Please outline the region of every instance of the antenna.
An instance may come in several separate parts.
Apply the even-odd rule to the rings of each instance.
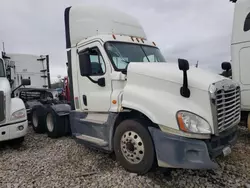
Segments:
[[[5,47],[4,42],[2,42],[3,48],[3,52],[5,52]]]
[[[195,66],[197,68],[198,68],[199,62],[198,60]]]

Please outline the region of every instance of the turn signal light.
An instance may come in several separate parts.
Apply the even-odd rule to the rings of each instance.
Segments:
[[[177,117],[180,129],[185,132],[187,132],[187,129],[186,128],[181,114],[178,114]]]

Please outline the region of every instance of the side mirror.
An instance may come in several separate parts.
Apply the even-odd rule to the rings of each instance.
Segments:
[[[187,60],[183,59],[178,59],[178,65],[180,70],[183,71],[183,85],[180,89],[180,93],[183,97],[188,98],[190,97],[190,91],[188,87],[188,83],[187,70],[189,70],[189,62]]]
[[[21,81],[21,85],[20,85],[16,88],[13,90],[12,91],[11,96],[13,99],[15,91],[19,89],[20,87],[25,86],[31,85],[31,83],[30,79],[22,79]]]
[[[100,78],[97,80],[97,84],[102,87],[106,86],[105,85],[105,78],[103,77],[104,78]]]
[[[231,68],[231,63],[227,62],[223,62],[221,65],[221,68],[226,71],[229,71]]]
[[[179,67],[180,70],[185,71],[189,70],[189,65],[188,60],[184,59],[178,59],[178,63]]]
[[[86,53],[79,54],[79,55],[80,71],[82,76],[87,76],[91,75],[92,69],[90,59],[89,54],[85,52]]]
[[[21,81],[21,85],[23,86],[27,86],[32,84],[31,83],[30,79],[22,79]]]

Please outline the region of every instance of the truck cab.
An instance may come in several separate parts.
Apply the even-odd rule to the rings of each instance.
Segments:
[[[23,54],[19,54],[2,52],[2,58],[4,59],[6,68],[6,75],[11,85],[12,90],[13,90],[20,85],[21,85],[22,79],[29,79],[31,80],[31,84],[28,88],[36,88],[40,89],[44,88],[47,89],[51,87],[50,79],[49,62],[49,56],[47,55],[41,55]],[[17,94],[16,92],[15,95]]]
[[[65,28],[68,63],[68,77],[70,92],[71,109],[69,113],[69,122],[72,134],[78,142],[110,152],[115,152],[116,157],[123,167],[129,171],[141,174],[148,172],[155,163],[161,167],[173,168],[206,169],[215,168],[219,165],[212,160],[220,155],[228,155],[231,151],[231,146],[237,141],[237,126],[240,120],[240,86],[230,79],[195,68],[190,68],[187,60],[179,59],[177,63],[166,62],[160,50],[155,43],[149,40],[139,22],[133,17],[127,14],[108,7],[88,6],[73,6],[65,9]],[[55,132],[62,129],[51,117],[56,113],[58,118],[66,115],[66,107],[63,111],[65,105],[55,106],[47,114],[46,121],[48,130]]]
[[[234,3],[235,3],[234,16],[232,33],[231,46],[231,57],[232,59],[230,63],[225,62],[221,64],[224,71],[223,75],[228,77],[232,79],[236,82],[238,82],[241,88],[241,119],[248,125],[249,131],[250,129],[250,78],[249,74],[250,66],[249,62],[250,58],[250,5],[250,1],[246,0],[229,0]]]
[[[24,104],[22,100],[17,98],[11,98],[11,89],[10,84],[7,78],[6,77],[6,73],[4,60],[0,58],[0,141],[5,141],[12,140],[18,142],[16,143],[21,143],[24,139],[25,134],[26,136],[28,125],[27,120],[27,116]],[[27,80],[22,80],[22,84],[20,85],[29,85],[31,81]]]

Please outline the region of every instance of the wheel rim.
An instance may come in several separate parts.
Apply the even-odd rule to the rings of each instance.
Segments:
[[[136,133],[132,131],[127,131],[122,135],[120,143],[121,149],[123,155],[127,161],[133,164],[137,164],[141,162],[144,157],[144,151],[145,153],[144,144],[140,136]]]
[[[36,112],[33,112],[32,117],[32,122],[34,127],[38,127],[38,118]]]
[[[53,118],[50,112],[47,116],[46,120],[47,128],[49,132],[52,132],[54,128]]]

